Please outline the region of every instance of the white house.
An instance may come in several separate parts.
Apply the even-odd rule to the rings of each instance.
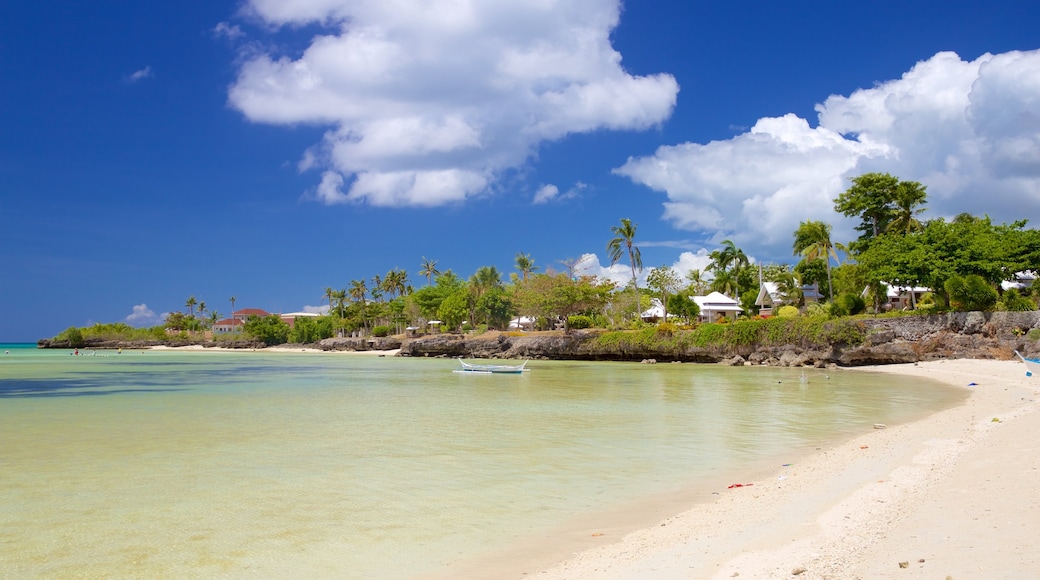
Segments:
[[[662,320],[665,318],[664,307],[660,299],[652,298],[651,301],[651,307],[645,311],[641,313],[642,320],[649,322],[654,322]],[[674,315],[669,315],[670,317]]]
[[[720,318],[729,316],[734,317],[743,311],[738,302],[735,300],[718,292],[713,292],[705,296],[693,296],[692,299],[700,307],[700,320],[707,322],[715,322]]]
[[[781,305],[784,297],[780,291],[777,282],[764,281],[760,283],[760,290],[755,302],[759,309],[759,314],[764,317],[772,316],[774,307]]]

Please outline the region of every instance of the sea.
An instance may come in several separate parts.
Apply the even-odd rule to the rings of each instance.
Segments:
[[[136,350],[38,350],[32,344],[0,347],[0,578],[448,578],[452,569],[521,547],[549,550],[566,530],[608,528],[614,515],[651,497],[726,491],[718,482],[741,482],[764,466],[780,469],[815,449],[846,441],[880,423],[899,424],[960,403],[966,394],[924,379],[839,370],[604,362],[531,361],[524,375],[475,375],[454,373],[457,360],[304,352]],[[516,570],[500,577],[519,577],[539,570]]]

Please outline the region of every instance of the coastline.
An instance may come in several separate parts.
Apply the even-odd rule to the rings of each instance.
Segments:
[[[682,506],[683,512],[626,535],[604,534],[604,545],[576,553],[537,574],[543,579],[730,578],[943,578],[1040,578],[1040,559],[1033,540],[1040,532],[1040,500],[1033,491],[1040,486],[1040,402],[1040,379],[1026,376],[1021,362],[961,359],[851,369],[925,377],[971,392],[962,404],[907,424],[875,430],[748,481],[755,485],[722,490],[706,502]],[[512,578],[528,575],[513,568]]]

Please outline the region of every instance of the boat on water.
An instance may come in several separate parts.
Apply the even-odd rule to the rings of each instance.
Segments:
[[[483,374],[520,374],[526,371],[526,365],[528,361],[518,365],[477,364],[468,363],[460,359],[459,360],[461,367],[452,371],[458,373]]]
[[[1040,359],[1025,358],[1022,354],[1015,350],[1015,354],[1021,359],[1026,366],[1027,370],[1027,375],[1032,375],[1032,373],[1040,373]]]

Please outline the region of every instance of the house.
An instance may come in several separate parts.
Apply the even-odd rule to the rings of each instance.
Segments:
[[[717,292],[713,292],[705,296],[695,296],[691,297],[700,309],[700,320],[703,322],[714,322],[720,319],[728,316],[735,317],[743,311],[738,302],[734,299]]]
[[[1014,275],[1012,279],[1001,282],[1001,292],[1006,291],[1010,289],[1014,289],[1018,290],[1020,294],[1028,293],[1032,287],[1035,281],[1035,274],[1032,272],[1019,272]]]
[[[885,283],[881,283],[885,287],[887,302],[882,305],[883,310],[910,310],[915,308],[925,293],[931,292],[931,288],[921,287],[902,287]],[[866,287],[860,295],[867,299],[870,288]]]
[[[309,312],[295,312],[291,313],[284,313],[279,315],[281,320],[293,328],[297,318],[313,318],[320,317],[321,314]]]
[[[760,283],[760,290],[755,302],[755,305],[759,307],[759,314],[764,317],[772,316],[773,312],[773,308],[782,305],[784,298],[783,294],[779,290],[779,285],[775,282],[770,282],[764,281]]]
[[[214,324],[212,329],[214,334],[222,334],[240,331],[247,319],[251,316],[264,317],[269,316],[269,313],[261,309],[249,308],[237,310],[233,312],[231,318],[218,321]]]
[[[652,298],[651,301],[651,307],[645,311],[641,313],[641,319],[645,322],[656,323],[665,319],[664,307],[660,299]],[[669,315],[671,318],[673,315]]]

